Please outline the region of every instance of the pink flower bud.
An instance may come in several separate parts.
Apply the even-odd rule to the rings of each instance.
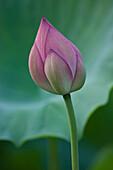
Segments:
[[[41,23],[38,32],[33,46],[30,53],[29,60],[29,67],[30,73],[35,83],[40,87],[45,90],[53,93],[58,94],[64,95],[77,90],[81,88],[83,86],[85,79],[86,71],[85,73],[85,68],[84,66],[82,57],[79,51],[75,45],[73,44],[67,39],[58,31],[43,17],[42,18]]]

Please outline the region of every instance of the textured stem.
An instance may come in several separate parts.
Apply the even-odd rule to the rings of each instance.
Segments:
[[[71,148],[72,164],[72,170],[79,170],[79,166],[78,153],[78,145],[77,134],[77,130],[75,117],[74,110],[73,108],[70,94],[67,94],[63,96],[67,109],[69,120],[70,126],[71,142]]]

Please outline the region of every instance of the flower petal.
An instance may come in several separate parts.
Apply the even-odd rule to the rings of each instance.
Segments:
[[[45,73],[49,81],[52,86],[57,92],[59,94],[63,95],[69,93],[70,91],[71,86],[73,77],[72,74],[72,73],[68,65],[67,64],[55,51],[51,50],[50,51],[46,59],[45,64]]]
[[[49,24],[47,23],[45,18],[43,16],[41,22],[41,23],[37,34],[35,42],[36,42],[39,52],[43,61],[45,60],[45,44],[48,32],[49,28]]]
[[[68,64],[72,72],[73,75],[73,77],[76,71],[76,61],[77,63],[76,55],[75,51],[68,40],[58,31],[51,25],[50,24],[49,30],[47,35],[46,44],[46,56],[47,56],[50,50],[51,49],[52,49],[65,60]],[[48,21],[47,22],[48,24]]]
[[[29,67],[30,73],[34,81],[38,86],[47,91],[54,93],[56,93],[48,81],[44,72],[44,66],[42,60],[40,56],[40,54],[36,46],[36,44],[34,44],[31,50],[29,58]]]
[[[81,54],[77,47],[70,41],[68,40],[73,48],[77,56],[81,58],[82,62],[83,60],[82,55]]]
[[[85,81],[86,75],[86,73],[84,65],[82,58],[78,57],[77,60],[78,60],[77,65],[77,71],[76,71],[74,79],[72,84],[71,91],[72,92],[80,89],[83,85]]]

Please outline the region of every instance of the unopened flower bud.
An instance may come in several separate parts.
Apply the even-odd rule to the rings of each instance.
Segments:
[[[77,90],[81,88],[83,86],[85,79],[86,71],[85,73],[85,68],[84,66],[82,57],[79,51],[75,45],[73,44],[67,39],[57,30],[43,17],[42,18],[41,23],[34,43],[30,53],[29,60],[29,67],[30,73],[33,79],[38,86],[43,89],[52,93],[64,95]]]

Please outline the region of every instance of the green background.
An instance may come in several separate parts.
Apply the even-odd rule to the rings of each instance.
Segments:
[[[112,170],[113,164],[113,154],[112,150],[113,136],[113,94],[112,90],[113,84],[113,24],[112,20],[113,16],[113,0],[60,0],[54,1],[56,0],[22,0],[18,1],[12,0],[0,0],[0,137],[1,141],[0,146],[1,150],[0,169],[23,169],[45,169],[54,161],[48,160],[50,149],[53,144],[58,147],[57,152],[59,159],[59,169],[71,169],[70,160],[70,144],[62,139],[70,142],[70,137],[68,119],[65,106],[62,97],[45,92],[35,85],[30,76],[28,68],[28,61],[29,53],[35,38],[40,22],[42,16],[45,16],[60,32],[74,43],[78,47],[82,54],[86,69],[87,76],[85,86],[80,90],[72,94],[72,98],[77,120],[78,138],[81,139],[79,146],[80,158],[80,168],[85,170],[88,166],[90,170],[103,169],[103,162],[109,165],[110,168],[107,170]],[[44,138],[49,137],[61,138],[52,141],[52,144],[50,139],[37,139],[40,138]],[[17,146],[23,146],[19,149],[18,149],[8,141],[12,142]]]

